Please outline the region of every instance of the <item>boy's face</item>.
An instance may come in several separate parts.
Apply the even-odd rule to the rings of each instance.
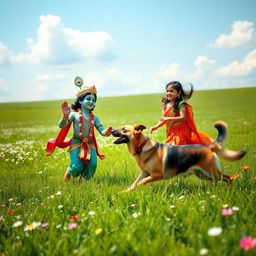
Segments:
[[[90,95],[86,95],[82,101],[79,101],[79,104],[80,102],[82,108],[90,111],[91,110],[95,107],[96,102],[96,98],[94,94],[88,94]]]

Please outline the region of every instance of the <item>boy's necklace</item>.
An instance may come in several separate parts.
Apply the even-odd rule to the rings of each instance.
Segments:
[[[83,142],[87,142],[91,140],[93,132],[94,124],[94,116],[91,112],[89,119],[90,120],[86,120],[83,116],[83,114],[81,110],[81,109],[78,110],[79,116],[79,137]],[[84,137],[82,133],[83,129],[83,123],[85,122],[89,124],[89,133],[88,137]]]

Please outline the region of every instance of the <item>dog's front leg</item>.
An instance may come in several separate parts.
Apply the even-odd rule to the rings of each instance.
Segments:
[[[147,184],[148,183],[163,179],[163,178],[162,174],[161,176],[150,176],[146,177],[139,182],[138,181],[137,187],[143,185]]]
[[[149,175],[147,172],[143,171],[141,171],[141,173],[138,177],[130,187],[123,191],[121,192],[127,192],[132,191],[136,188],[138,183],[146,177],[150,176]]]

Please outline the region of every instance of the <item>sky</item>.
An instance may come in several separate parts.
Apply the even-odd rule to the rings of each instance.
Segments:
[[[155,93],[164,93],[166,83],[175,80],[180,81],[186,89],[189,84],[193,84],[195,90],[201,90],[252,87],[256,87],[256,0],[106,0],[46,0],[42,1],[16,0],[0,1],[0,102],[34,101],[75,98],[78,88],[73,84],[76,76],[82,77],[85,85],[96,85],[99,97]]]

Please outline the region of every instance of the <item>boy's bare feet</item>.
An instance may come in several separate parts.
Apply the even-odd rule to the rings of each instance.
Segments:
[[[69,171],[67,171],[64,176],[64,181],[67,182],[70,180],[71,176],[68,172]]]

